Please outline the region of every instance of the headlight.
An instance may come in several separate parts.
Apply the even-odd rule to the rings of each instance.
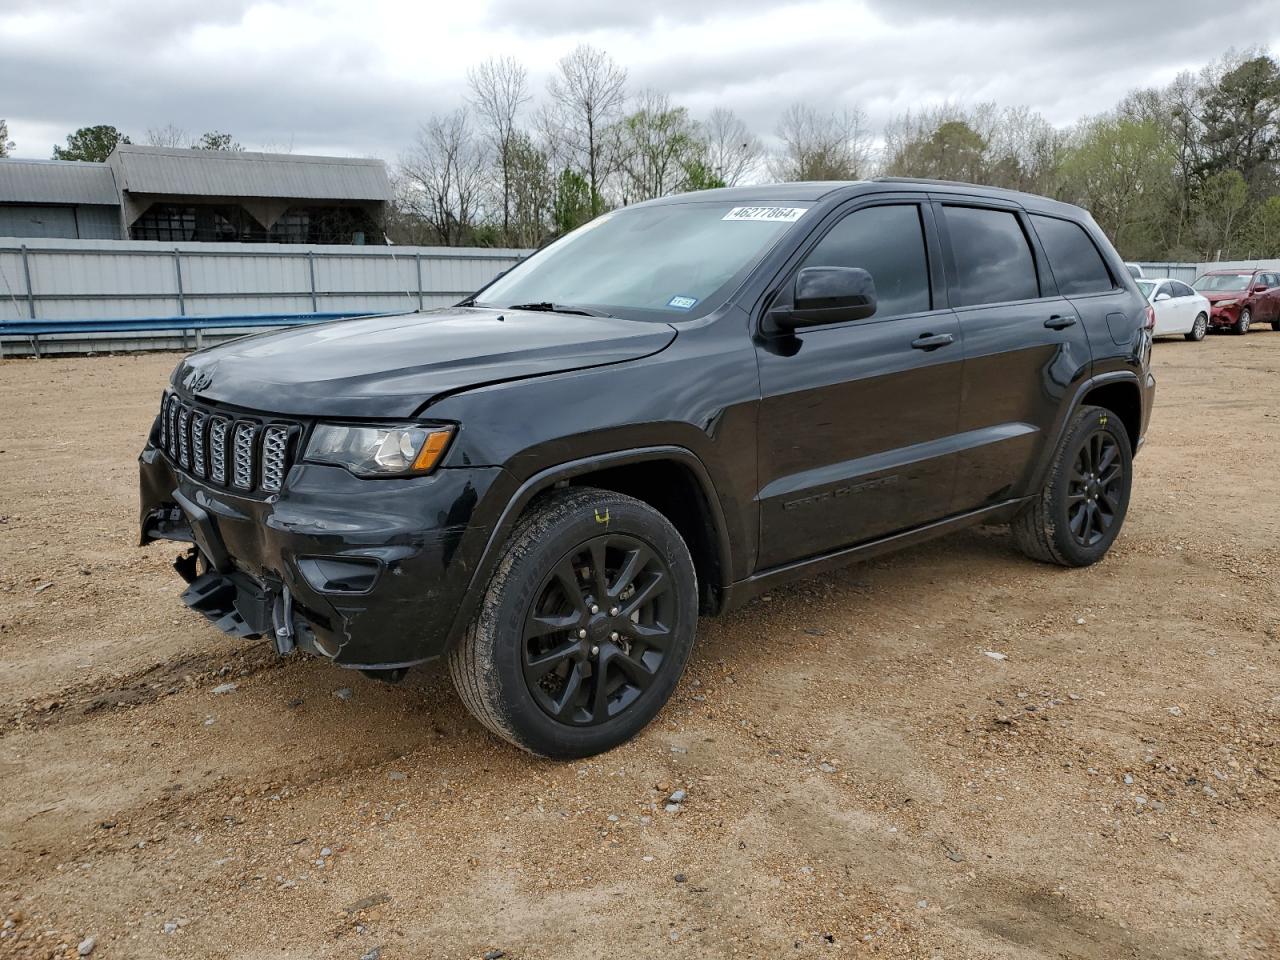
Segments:
[[[304,460],[342,465],[357,476],[372,477],[419,475],[429,473],[439,462],[453,433],[453,428],[409,424],[389,426],[363,426],[320,423],[313,429]]]
[[[1213,305],[1220,308],[1227,308],[1237,306],[1238,301],[1234,299],[1219,301]]]

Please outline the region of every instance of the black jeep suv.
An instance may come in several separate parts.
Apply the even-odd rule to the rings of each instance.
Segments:
[[[1076,567],[1099,561],[1119,533],[1130,497],[1132,458],[1145,432],[1154,392],[1148,307],[1118,255],[1085,211],[1038,197],[950,183],[882,180],[856,183],[797,183],[687,194],[609,212],[535,254],[454,308],[305,327],[240,340],[192,354],[177,366],[141,459],[141,540],[185,540],[194,546],[175,564],[190,583],[183,600],[234,635],[270,635],[281,654],[298,648],[390,681],[414,665],[445,657],[463,701],[492,732],[542,756],[579,757],[610,748],[638,732],[668,700],[691,650],[698,615],[725,612],[777,584],[978,523],[1011,522],[1017,545],[1035,559]]]

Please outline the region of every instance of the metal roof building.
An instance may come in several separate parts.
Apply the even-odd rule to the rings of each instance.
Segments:
[[[359,243],[378,238],[392,192],[384,164],[379,160],[231,151],[192,150],[121,144],[104,163],[0,159],[0,236],[189,241],[319,243]]]

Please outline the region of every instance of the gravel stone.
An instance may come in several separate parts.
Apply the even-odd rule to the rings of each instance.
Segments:
[[[215,695],[222,695],[231,693],[237,690],[238,686],[236,682],[227,682],[214,687],[211,692]]]

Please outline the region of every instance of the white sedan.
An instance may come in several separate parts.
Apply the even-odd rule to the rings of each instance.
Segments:
[[[1209,301],[1183,282],[1171,279],[1140,279],[1135,281],[1139,289],[1153,307],[1155,314],[1155,325],[1152,336],[1183,335],[1188,341],[1202,341],[1207,330],[1210,307]]]

